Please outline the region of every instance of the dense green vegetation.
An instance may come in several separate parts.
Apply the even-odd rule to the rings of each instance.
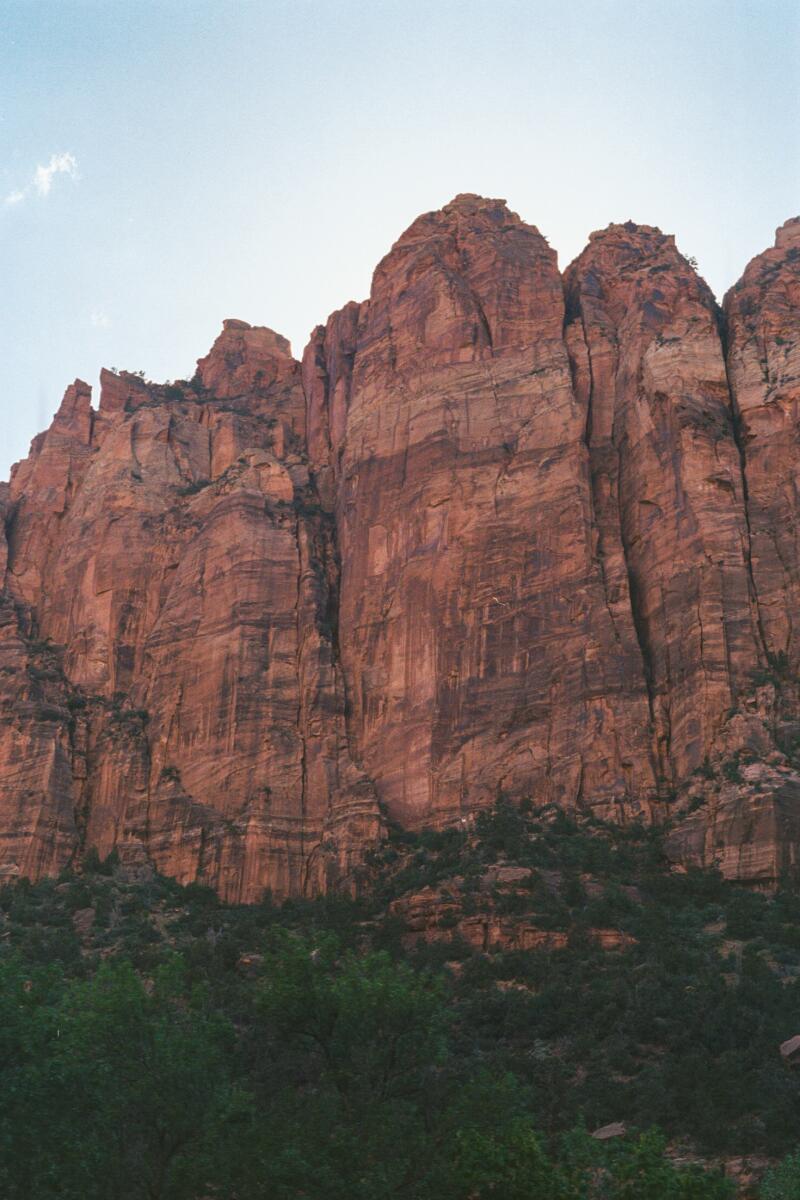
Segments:
[[[800,1074],[781,1061],[778,1044],[800,1030],[800,896],[789,883],[771,898],[726,885],[710,871],[680,876],[667,870],[656,835],[501,807],[470,831],[394,836],[375,857],[364,897],[230,908],[207,891],[158,878],[134,885],[110,862],[89,861],[80,875],[0,891],[0,1194],[12,1200],[338,1199],[479,1200],[484,1197],[616,1200],[724,1197],[730,1187],[717,1175],[684,1165],[689,1157],[761,1154],[779,1162],[800,1142]],[[477,914],[566,934],[561,950],[478,952],[461,938],[460,921]],[[428,886],[445,898],[441,927],[432,942],[410,936],[400,915],[387,915],[388,902]],[[763,1183],[764,1200],[800,1198],[800,1159],[786,1159]],[[492,882],[497,863],[531,868],[511,888]],[[602,1143],[585,1132],[616,1120],[626,1122],[628,1135]],[[619,950],[600,949],[598,928],[628,934]]]

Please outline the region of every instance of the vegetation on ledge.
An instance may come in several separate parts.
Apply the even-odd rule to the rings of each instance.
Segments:
[[[479,818],[475,830],[395,836],[375,857],[366,896],[230,908],[205,889],[161,879],[131,884],[116,863],[91,861],[80,876],[7,886],[0,894],[0,1061],[4,1070],[0,1122],[0,1193],[11,1200],[267,1200],[355,1200],[392,1195],[410,1200],[578,1200],[700,1200],[731,1195],[731,1186],[709,1167],[735,1154],[781,1160],[797,1146],[800,1076],[780,1058],[779,1043],[800,1031],[800,895],[788,884],[771,898],[725,884],[711,872],[676,874],[665,865],[657,835],[502,807]],[[762,1196],[782,1200],[798,1196],[799,1160],[789,1159],[766,1179]],[[479,921],[491,922],[504,936],[487,950],[463,935]],[[516,928],[561,936],[538,949],[514,949]],[[619,1121],[626,1135],[599,1142],[586,1132]],[[422,927],[407,918],[420,895],[433,915]]]

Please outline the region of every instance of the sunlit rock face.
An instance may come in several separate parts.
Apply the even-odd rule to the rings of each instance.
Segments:
[[[753,586],[764,647],[772,656],[785,656],[794,676],[800,667],[800,568],[798,512],[800,489],[800,455],[797,450],[800,424],[800,219],[793,219],[777,231],[775,246],[752,260],[740,281],[728,292],[724,302],[729,350],[728,367],[734,409],[738,418],[746,481]]]
[[[624,821],[677,818],[669,849],[677,864],[717,862],[728,875],[767,883],[795,863],[800,830],[798,655],[797,420],[800,367],[800,221],[788,222],[726,298],[724,315],[670,236],[631,222],[598,232],[562,277],[546,240],[499,201],[468,195],[414,222],[376,269],[369,301],[348,304],[314,332],[300,366],[279,334],[230,319],[192,381],[159,387],[131,374],[103,372],[98,408],[81,380],[70,387],[52,424],[0,493],[0,872],[37,877],[79,860],[89,849],[209,885],[236,902],[355,886],[359,865],[390,821],[411,828],[465,821],[503,796]]]
[[[673,238],[629,222],[592,235],[589,246],[565,273],[571,316],[569,337],[576,365],[576,385],[590,409],[587,431],[598,551],[611,592],[625,596],[625,609],[631,613],[643,658],[659,776],[670,785],[681,781],[719,748],[727,720],[760,660],[758,617],[748,569],[748,530],[739,450],[736,442],[716,305],[707,287],[677,251]]]
[[[375,791],[349,758],[344,720],[344,689],[333,643],[338,577],[333,532],[310,481],[304,452],[305,404],[299,369],[284,339],[230,320],[190,386],[161,388],[104,372],[99,414],[92,414],[86,385],[70,387],[52,427],[15,472],[10,486],[2,682],[9,717],[3,728],[0,833],[5,869],[34,875],[58,869],[87,847],[145,860],[184,881],[201,879],[232,900],[256,900],[267,888],[280,895],[317,890],[349,875],[353,861],[380,835]]]
[[[462,195],[442,211],[417,220],[377,268],[369,302],[335,315],[315,336],[305,358],[312,466],[334,500],[342,568],[340,644],[349,693],[351,742],[394,819],[409,826],[452,821],[505,794],[612,812],[619,807],[649,813],[656,786],[648,729],[647,691],[629,607],[622,617],[609,604],[595,537],[586,431],[589,406],[574,386],[564,330],[564,294],[554,253],[536,229],[521,222],[503,203]]]

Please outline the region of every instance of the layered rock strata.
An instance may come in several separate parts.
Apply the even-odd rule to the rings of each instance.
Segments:
[[[344,693],[334,645],[338,582],[331,522],[322,511],[303,456],[305,409],[299,369],[283,338],[230,321],[190,387],[153,388],[135,377],[104,374],[98,415],[91,411],[86,385],[71,386],[51,428],[11,478],[6,596],[9,624],[2,679],[8,712],[3,751],[0,840],[6,865],[29,875],[58,869],[83,847],[144,858],[183,881],[203,879],[230,900],[253,901],[269,887],[278,895],[321,889],[350,870],[350,860],[378,835],[377,803],[370,783],[349,759],[344,723]],[[33,646],[47,659],[46,670],[28,657]]]
[[[733,408],[738,425],[747,494],[747,507],[753,588],[764,647],[770,657],[796,675],[800,666],[800,630],[797,625],[800,602],[800,535],[798,528],[798,495],[800,491],[800,456],[797,449],[800,391],[800,218],[789,221],[777,232],[775,246],[753,260],[724,302],[729,351],[728,367]]]
[[[52,424],[0,491],[0,867],[7,875],[54,873],[92,849],[210,884],[236,902],[353,885],[354,871],[388,820],[410,828],[464,821],[502,796],[623,820],[679,819],[669,845],[677,862],[717,862],[731,876],[767,881],[795,864],[800,836],[797,483],[800,358],[800,221],[788,222],[727,297],[724,313],[671,238],[648,226],[616,225],[596,234],[562,278],[547,241],[498,201],[462,196],[412,224],[377,268],[369,301],[348,305],[315,331],[300,366],[279,334],[230,320],[191,382],[157,387],[135,375],[103,372],[98,410],[85,383],[74,382]]]
[[[596,545],[610,597],[633,622],[642,657],[659,777],[671,786],[684,779],[719,747],[727,716],[748,688],[751,673],[763,659],[755,597],[748,571],[749,548],[742,473],[714,297],[675,247],[674,239],[653,228],[628,224],[593,234],[586,249],[567,271],[565,281],[572,319],[567,331],[575,365],[576,389],[585,402]]]
[[[369,302],[336,315],[314,335],[305,359],[312,465],[333,495],[342,564],[341,650],[351,701],[351,741],[394,818],[405,826],[452,821],[499,797],[536,794],[543,802],[648,811],[656,786],[649,746],[647,697],[640,655],[629,614],[622,622],[610,608],[595,547],[586,441],[587,405],[573,387],[564,331],[564,295],[554,253],[539,233],[498,203],[463,196],[439,213],[419,218],[378,267]]]

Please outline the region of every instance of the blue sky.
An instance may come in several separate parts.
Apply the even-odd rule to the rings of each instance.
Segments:
[[[79,375],[95,385],[101,365],[142,370],[155,379],[187,376],[229,315],[269,325],[288,336],[299,356],[311,328],[344,302],[367,295],[373,266],[413,218],[465,190],[501,197],[549,238],[564,265],[579,252],[591,230],[629,218],[673,232],[718,294],[735,281],[748,259],[772,242],[775,227],[800,210],[800,6],[796,0],[558,0],[427,0],[292,0],[134,0],[0,0],[0,268],[5,300],[1,331],[0,479],[51,417],[66,384]]]

